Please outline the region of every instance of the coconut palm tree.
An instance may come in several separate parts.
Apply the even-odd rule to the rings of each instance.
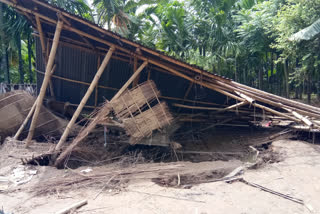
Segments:
[[[93,3],[96,9],[97,15],[95,20],[98,25],[103,26],[107,25],[107,29],[112,30],[122,35],[127,36],[130,32],[129,28],[131,24],[138,24],[137,20],[135,17],[135,13],[138,8],[143,5],[147,5],[154,4],[160,2],[156,0],[94,0]]]

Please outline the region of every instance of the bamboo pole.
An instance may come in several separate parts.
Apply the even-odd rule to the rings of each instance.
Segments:
[[[219,109],[217,113],[220,113],[226,111],[230,111],[232,109],[240,107],[248,104],[250,102],[243,101],[245,102],[241,102],[230,106],[220,110]],[[239,112],[238,109],[237,112]]]
[[[72,150],[74,148],[84,139],[91,130],[86,130],[87,132],[88,133],[80,138],[77,137],[59,156],[56,160],[54,164],[56,166],[60,165],[60,164]],[[119,98],[124,91],[128,88],[131,83],[132,85],[133,80],[138,76],[147,65],[148,63],[146,60],[137,70],[122,87],[114,96],[111,100],[110,102],[111,102]],[[60,149],[61,148],[62,144],[59,142],[55,150],[56,151]],[[94,120],[90,123],[95,123],[98,121]],[[102,115],[103,117],[106,115]],[[60,147],[58,147],[59,145]],[[90,127],[90,124],[89,125]]]
[[[172,105],[177,107],[191,109],[201,110],[218,111],[226,111],[237,112],[246,113],[250,113],[250,111],[240,110],[236,111],[238,110],[235,110],[231,109],[236,107],[234,106],[236,105],[234,105],[227,108],[219,108],[211,107],[195,106],[184,105],[182,104],[175,103]],[[231,107],[232,107],[233,108],[229,108]],[[242,103],[244,103],[243,101]]]
[[[45,45],[44,34],[42,28],[41,22],[39,16],[36,15],[35,18],[36,19],[37,29],[39,33],[40,37],[41,46],[42,50],[42,54],[45,60],[46,61],[47,61]]]
[[[243,98],[242,98],[223,90],[218,87],[215,87],[214,85],[206,83],[202,81],[198,81],[176,71],[175,70],[165,66],[161,65],[161,63],[156,62],[152,60],[150,60],[150,62],[160,67],[164,68],[180,77],[187,79],[196,83],[203,86],[221,93],[229,97],[231,97],[237,100],[243,102],[247,100]],[[300,120],[277,111],[262,105],[255,103],[252,104],[257,107],[270,112],[276,115],[285,117],[291,120],[298,122],[300,122]]]
[[[55,149],[57,151],[62,147],[68,136],[71,129],[75,123],[78,117],[86,103],[96,86],[101,76],[108,64],[115,49],[113,46],[109,49],[109,50],[104,59],[88,89],[85,95],[82,99],[80,103],[68,124],[60,140]]]
[[[253,103],[254,102],[254,98],[253,100],[251,97],[249,97],[246,95],[236,91],[234,92],[239,95],[241,97],[248,101],[249,103]]]
[[[292,117],[283,113],[277,111],[265,106],[255,103],[253,103],[253,105],[266,111],[268,111],[276,115],[281,116],[294,121],[297,122],[302,122],[299,119]]]
[[[271,105],[276,107],[283,108],[290,108],[290,109],[298,112],[304,114],[308,114],[317,115],[314,117],[320,118],[320,109],[309,105],[304,104],[294,101],[275,95],[246,86],[247,87],[236,87],[226,83],[217,81],[216,80],[212,80],[211,79],[212,83],[217,84],[223,87],[227,90],[240,92],[254,99]],[[244,85],[238,84],[239,85],[243,86]]]
[[[320,127],[310,121],[308,118],[304,117],[298,113],[294,111],[290,110],[292,109],[286,109],[285,107],[285,110],[289,112],[294,116],[300,120],[304,123],[311,128],[315,125],[315,127],[316,125],[318,129]]]
[[[33,136],[37,121],[45,94],[51,75],[51,71],[54,61],[58,45],[61,32],[63,26],[63,22],[62,21],[58,21],[53,42],[48,61],[46,68],[46,72],[44,78],[36,104],[36,106],[35,110],[31,124],[26,142],[27,142],[26,146],[29,146],[31,142]]]
[[[48,57],[46,53],[45,39],[44,34],[42,28],[41,22],[39,16],[35,16],[37,27],[38,33],[39,31],[41,45],[42,53],[45,63],[46,65],[48,61]],[[53,86],[51,79],[49,81],[50,93],[52,97],[55,97]],[[48,47],[47,47],[48,49],[50,48]]]
[[[63,80],[69,82],[71,82],[84,85],[90,86],[90,83],[85,82],[71,79],[58,76],[54,75],[52,75],[52,77],[58,79]],[[117,88],[110,87],[98,85],[98,88],[106,89],[116,91],[120,90]],[[45,74],[45,73],[35,69],[36,72],[41,74]]]
[[[168,100],[183,101],[183,102],[196,103],[207,105],[218,106],[227,106],[225,105],[215,103],[207,102],[206,102],[194,100],[185,99],[172,97],[164,96],[159,96],[159,98]]]
[[[221,87],[225,90],[237,92],[239,93],[240,91],[243,95],[250,96],[252,100],[253,99],[257,100],[261,102],[269,104],[276,107],[283,108],[287,108],[308,116],[317,117],[315,118],[320,118],[320,116],[319,111],[318,111],[311,109],[306,108],[302,106],[296,104],[292,104],[292,105],[288,102],[286,102],[286,101],[290,101],[289,99],[285,99],[285,98],[273,100],[271,96],[266,96],[263,94],[269,94],[265,92],[263,93],[262,91],[248,87],[249,89],[238,88],[228,84],[221,82],[213,80],[211,81],[214,81],[210,83],[214,84],[217,88],[216,84],[220,85],[220,89]],[[258,94],[254,93],[254,91],[260,92]],[[282,100],[284,100],[285,102],[282,102],[284,103],[278,102]],[[277,97],[279,96],[273,95]],[[308,106],[311,107],[313,106]]]
[[[55,63],[51,71],[51,74],[49,82],[50,91],[50,95],[53,97],[55,97],[53,84],[51,80],[51,78],[56,68],[56,64]]]
[[[135,73],[137,70],[138,65],[138,61],[137,57],[134,57],[134,65],[133,72]],[[133,87],[134,87],[138,84],[139,80],[139,76],[133,81],[132,86]]]
[[[243,85],[239,83],[232,81],[231,84],[237,87],[243,88],[244,89],[249,90],[256,93],[257,94],[261,95],[268,96],[274,100],[279,102],[288,103],[294,107],[296,107],[300,106],[308,109],[312,109],[317,112],[320,112],[320,108],[309,105],[303,103],[288,99],[272,94],[254,88],[248,87],[250,86]]]
[[[95,88],[95,101],[94,106],[96,107],[98,104],[98,82]],[[100,56],[98,53],[97,58],[97,69],[99,69],[101,62],[100,63],[101,59],[100,61]]]

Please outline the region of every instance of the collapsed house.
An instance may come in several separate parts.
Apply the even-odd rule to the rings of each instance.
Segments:
[[[13,7],[28,19],[35,30],[36,46],[36,62],[38,97],[15,136],[16,140],[29,122],[28,132],[26,143],[30,144],[37,126],[39,113],[45,97],[57,103],[64,103],[74,107],[69,123],[64,129],[55,150],[56,165],[60,163],[97,125],[122,127],[130,137],[128,143],[134,144],[145,142],[145,138],[155,135],[155,130],[162,130],[169,126],[169,133],[176,129],[174,125],[176,121],[183,123],[206,123],[210,127],[221,125],[231,126],[236,128],[249,125],[268,127],[273,126],[281,126],[315,133],[319,132],[320,120],[320,109],[315,107],[278,96],[241,84],[224,77],[210,73],[200,68],[181,61],[122,37],[78,16],[73,15],[42,0],[23,1],[19,0],[0,0]],[[88,117],[87,124],[73,141],[67,147],[66,142],[80,115],[85,109],[90,110],[96,109]],[[154,145],[170,145],[170,140],[162,141],[158,138],[147,142]]]

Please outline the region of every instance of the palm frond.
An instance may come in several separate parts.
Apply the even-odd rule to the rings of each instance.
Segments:
[[[308,27],[303,29],[300,31],[292,35],[289,39],[291,41],[295,41],[308,40],[312,39],[312,38],[320,33],[320,19],[318,19],[318,20]]]

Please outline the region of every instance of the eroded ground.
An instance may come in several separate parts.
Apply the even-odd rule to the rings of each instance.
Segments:
[[[7,177],[15,170],[19,172],[20,167],[32,178],[26,182],[14,187],[5,187],[5,182],[1,182],[0,186],[4,191],[0,193],[0,205],[7,213],[54,213],[76,202],[87,199],[89,204],[74,212],[75,213],[224,213],[320,213],[320,146],[297,141],[282,141],[273,142],[268,154],[260,153],[259,167],[239,160],[201,162],[197,163],[184,162],[166,163],[147,163],[126,165],[115,163],[97,167],[82,167],[73,170],[69,169],[61,170],[46,166],[28,166],[16,165],[21,162],[16,159],[1,160],[0,176]],[[229,183],[215,180],[226,175],[240,166],[252,166],[240,176],[246,180],[268,188],[303,200],[306,205],[302,205],[239,182]],[[85,173],[80,171],[89,168],[93,171]],[[96,175],[95,179],[86,179],[91,175]],[[76,183],[80,178],[86,181]],[[35,169],[37,173],[33,175]]]

